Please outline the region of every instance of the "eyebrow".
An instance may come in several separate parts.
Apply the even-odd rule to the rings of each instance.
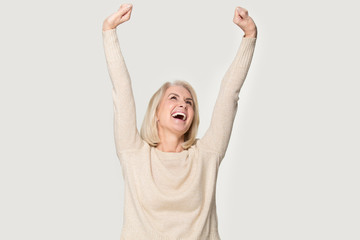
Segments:
[[[169,97],[170,95],[174,95],[178,97],[181,97],[177,94],[175,93],[171,93],[167,96]],[[193,101],[193,99],[191,98],[187,98],[184,100],[189,100]]]

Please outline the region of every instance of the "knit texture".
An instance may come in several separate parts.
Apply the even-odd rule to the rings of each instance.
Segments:
[[[256,38],[243,38],[233,61],[222,80],[220,89],[213,112],[210,126],[203,137],[197,140],[193,146],[181,152],[163,152],[149,145],[142,139],[136,126],[136,112],[130,77],[119,44],[116,29],[102,31],[105,55],[108,69],[113,88],[114,120],[114,136],[116,151],[122,168],[125,190],[123,226],[121,234],[121,240],[220,240],[216,207],[216,183],[219,166],[225,154],[231,134],[233,123],[236,113],[240,90],[246,77],[252,58],[255,47]]]

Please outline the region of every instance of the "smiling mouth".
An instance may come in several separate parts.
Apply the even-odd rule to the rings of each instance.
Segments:
[[[179,119],[185,121],[187,117],[186,114],[179,112],[172,114],[172,118],[173,117],[177,119]]]

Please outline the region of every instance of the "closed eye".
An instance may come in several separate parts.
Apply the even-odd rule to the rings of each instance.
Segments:
[[[173,96],[169,99],[177,99],[176,96]]]
[[[186,101],[187,104],[192,105],[192,101]]]

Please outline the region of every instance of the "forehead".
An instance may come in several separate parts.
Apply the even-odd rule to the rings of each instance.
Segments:
[[[173,85],[174,86],[170,86],[167,90],[166,89],[165,96],[167,96],[171,93],[175,93],[179,95],[187,98],[191,98],[191,95],[189,91],[185,88],[183,86]]]

